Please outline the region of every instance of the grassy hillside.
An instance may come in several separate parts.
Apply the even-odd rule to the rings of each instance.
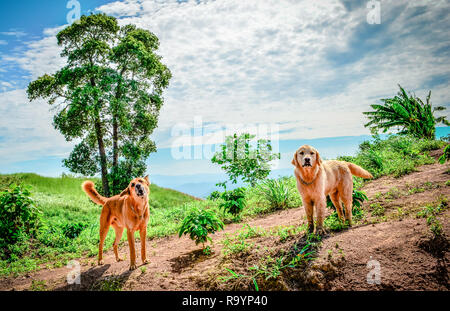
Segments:
[[[65,265],[69,259],[97,256],[98,246],[99,218],[101,207],[93,203],[82,191],[80,186],[84,179],[67,176],[56,178],[43,177],[35,174],[13,174],[11,175],[0,175],[0,191],[4,190],[12,183],[30,185],[33,200],[41,211],[41,226],[35,239],[24,238],[10,247],[8,256],[0,258],[0,276],[16,275],[43,268],[51,268]],[[207,200],[197,200],[190,196],[173,190],[151,185],[150,204],[151,208],[147,234],[149,238],[168,236],[176,233],[183,219],[192,208],[211,209],[226,223],[246,221],[250,218],[272,213],[277,210],[301,207],[301,198],[296,188],[296,180],[291,176],[279,178],[275,183],[263,183],[245,189],[246,206],[240,215],[234,217],[220,209],[223,199]],[[434,163],[435,159],[430,154],[431,150],[442,148],[449,143],[441,140],[421,140],[404,136],[393,135],[384,140],[377,139],[362,143],[358,152],[354,157],[340,157],[340,159],[356,163],[369,170],[376,178],[391,174],[397,177],[413,172],[417,166]],[[110,229],[105,244],[105,250],[111,248],[114,238],[114,232]],[[361,178],[355,178],[355,188],[361,188],[364,183]],[[125,234],[121,241],[127,240]]]

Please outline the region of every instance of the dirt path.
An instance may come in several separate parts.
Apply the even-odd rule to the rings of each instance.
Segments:
[[[448,273],[446,267],[449,262],[448,246],[442,257],[438,258],[424,251],[418,246],[428,230],[425,219],[415,219],[405,211],[414,209],[443,197],[450,198],[450,187],[445,183],[450,179],[450,175],[446,172],[450,165],[433,164],[420,167],[418,171],[397,179],[390,177],[383,177],[367,184],[364,188],[370,200],[365,206],[373,203],[382,202],[386,209],[386,214],[393,216],[385,222],[356,226],[346,231],[331,235],[323,241],[318,262],[327,257],[330,249],[336,249],[335,244],[339,245],[340,252],[346,254],[345,264],[340,266],[338,276],[329,281],[326,289],[336,290],[359,289],[448,289]],[[29,290],[33,280],[44,281],[45,288],[51,290],[87,290],[96,289],[119,280],[123,290],[201,290],[196,279],[214,269],[221,259],[221,246],[220,242],[226,234],[234,232],[242,227],[243,223],[227,225],[224,230],[213,235],[214,246],[212,255],[204,257],[196,244],[186,237],[171,236],[147,241],[147,250],[151,262],[131,272],[128,269],[128,247],[125,243],[119,250],[125,261],[115,262],[112,249],[105,253],[105,265],[97,267],[95,257],[80,259],[81,267],[81,285],[68,285],[66,279],[69,269],[65,267],[51,270],[45,269],[24,277],[4,279],[0,280],[0,290]],[[244,222],[253,227],[259,226],[266,229],[281,226],[299,225],[305,221],[304,211],[302,207],[278,212]],[[366,280],[367,270],[366,265],[371,256],[379,261],[383,270],[384,285],[369,286]],[[449,236],[449,214],[447,210],[441,217],[445,234]],[[402,209],[400,214],[398,207]]]

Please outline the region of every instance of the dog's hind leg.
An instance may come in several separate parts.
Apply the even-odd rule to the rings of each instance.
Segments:
[[[124,260],[120,258],[118,252],[118,246],[123,234],[124,227],[118,227],[117,225],[113,225],[113,227],[115,231],[115,240],[113,244],[113,247],[117,263],[118,262]]]
[[[330,198],[332,202],[336,209],[338,216],[341,221],[344,221],[343,209],[342,205],[340,201],[339,193],[337,191],[332,194],[330,194]]]
[[[101,213],[100,220],[100,238],[99,245],[98,262],[99,266],[104,264],[103,257],[103,245],[106,238],[107,234],[108,233],[110,224],[109,223],[109,211],[104,208]]]
[[[350,226],[352,225],[352,191],[345,191],[347,192],[342,195],[342,199],[345,206],[345,217],[348,221]]]

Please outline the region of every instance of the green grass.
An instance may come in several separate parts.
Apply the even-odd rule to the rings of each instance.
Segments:
[[[428,155],[430,151],[445,147],[447,143],[441,140],[434,140],[420,139],[402,135],[389,135],[387,139],[381,140],[376,135],[373,141],[366,141],[360,144],[358,152],[355,156],[344,156],[338,157],[338,160],[349,161],[361,166],[370,172],[376,178],[387,175],[391,175],[398,177],[414,172],[416,167],[422,165],[435,163],[435,159]],[[355,183],[357,189],[363,185],[361,178],[355,178]]]

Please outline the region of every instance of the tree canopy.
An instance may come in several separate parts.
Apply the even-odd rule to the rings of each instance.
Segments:
[[[126,186],[130,178],[142,175],[146,168],[145,161],[151,153],[156,151],[156,145],[149,137],[157,126],[159,113],[163,103],[162,93],[169,83],[171,72],[161,61],[162,57],[156,53],[159,47],[159,39],[150,31],[138,28],[134,25],[119,26],[116,18],[102,14],[94,14],[87,16],[81,16],[80,21],[65,28],[57,34],[57,44],[63,47],[61,55],[67,59],[66,65],[54,74],[45,74],[29,84],[27,92],[30,101],[40,98],[48,101],[56,111],[53,120],[53,126],[64,135],[67,141],[80,140],[63,164],[73,172],[92,176],[100,171],[102,178],[103,193],[106,195],[118,193]]]

